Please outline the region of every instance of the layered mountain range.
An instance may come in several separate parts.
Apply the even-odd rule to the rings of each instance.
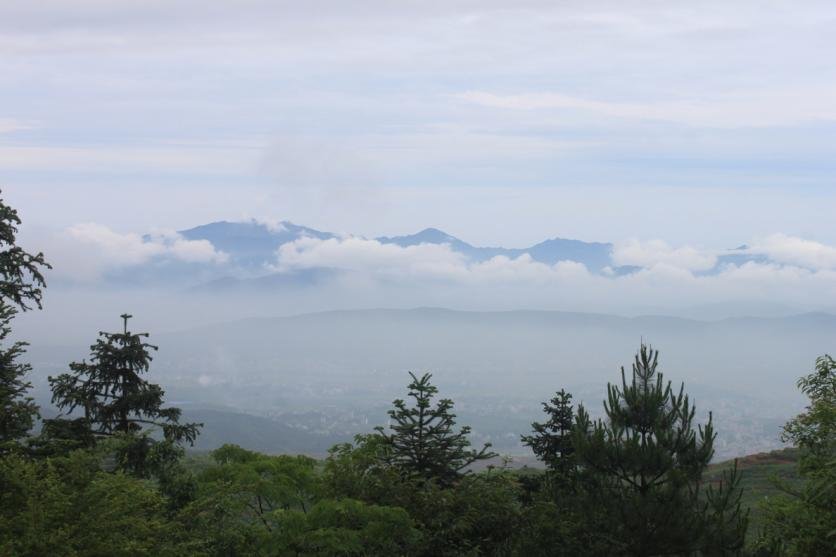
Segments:
[[[224,257],[208,262],[186,261],[162,257],[150,263],[119,271],[119,279],[135,283],[146,283],[161,280],[165,282],[201,288],[221,288],[233,286],[272,287],[304,286],[320,283],[342,272],[341,268],[327,264],[290,268],[281,266],[281,247],[304,241],[327,241],[342,242],[349,238],[403,248],[422,246],[444,246],[467,263],[482,263],[501,256],[512,260],[522,257],[548,265],[569,261],[583,264],[591,273],[612,276],[626,275],[642,270],[640,266],[616,264],[613,257],[614,244],[553,237],[528,247],[518,248],[476,246],[435,228],[428,228],[414,234],[399,236],[384,236],[372,239],[353,237],[315,229],[285,221],[272,225],[254,221],[235,222],[219,221],[177,232],[180,238],[192,242],[207,242]],[[715,268],[699,271],[704,274],[715,273],[725,265],[767,261],[766,256],[750,253],[745,245],[718,255]]]

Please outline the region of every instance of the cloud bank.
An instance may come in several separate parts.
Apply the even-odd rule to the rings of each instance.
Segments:
[[[767,255],[771,260],[788,265],[795,265],[816,270],[836,270],[836,248],[817,242],[783,234],[774,234],[759,241],[745,251],[750,253]]]
[[[362,277],[365,284],[396,284],[404,289],[428,293],[444,281],[452,292],[466,292],[461,299],[482,295],[486,307],[509,300],[552,307],[555,303],[599,309],[624,305],[681,307],[693,304],[727,302],[737,300],[760,300],[809,308],[836,309],[836,267],[832,258],[833,247],[786,235],[772,235],[743,250],[747,254],[767,254],[772,260],[766,262],[750,261],[718,265],[720,250],[713,251],[687,246],[674,247],[661,240],[641,241],[635,239],[616,244],[613,251],[614,264],[638,266],[638,271],[624,275],[601,275],[592,273],[581,263],[566,260],[551,265],[536,261],[526,254],[516,258],[498,256],[483,262],[470,261],[446,245],[426,244],[404,247],[356,237],[322,240],[307,237],[284,245],[277,251],[277,263],[273,270],[280,272],[327,267],[344,271],[355,277]],[[420,293],[412,299],[421,300]]]
[[[447,245],[425,244],[403,247],[357,236],[345,236],[323,240],[304,236],[279,248],[272,263],[258,271],[236,269],[236,259],[206,241],[190,241],[174,233],[139,234],[118,232],[99,224],[84,223],[47,238],[27,237],[25,247],[43,249],[55,269],[49,273],[48,306],[59,312],[82,302],[102,299],[101,307],[113,313],[157,299],[157,311],[176,314],[167,326],[190,326],[205,322],[257,315],[270,315],[350,308],[434,306],[478,310],[517,309],[545,309],[609,313],[654,313],[674,315],[698,306],[713,307],[707,315],[743,315],[763,310],[767,315],[801,311],[836,311],[836,270],[833,246],[786,234],[768,235],[752,241],[749,247],[731,252],[673,244],[659,240],[627,240],[614,244],[613,264],[634,264],[639,270],[626,274],[596,274],[574,260],[545,264],[525,255],[513,258],[502,256],[474,262]],[[201,288],[217,279],[239,276],[241,288],[215,290]],[[306,277],[305,270],[330,269],[309,284],[292,277]],[[750,261],[720,259],[726,253],[769,256]],[[293,281],[248,281],[258,275],[288,275]],[[712,261],[718,264],[710,270],[705,270]]]
[[[108,271],[140,267],[156,260],[168,260],[186,263],[218,265],[228,262],[228,254],[218,250],[207,240],[188,240],[174,232],[160,232],[143,236],[135,233],[119,233],[106,226],[95,223],[81,223],[68,228],[60,234],[44,239],[45,249],[54,268],[52,275],[60,279],[68,279],[72,281],[99,282]]]
[[[654,267],[659,264],[664,264],[689,271],[706,271],[714,268],[717,263],[717,258],[715,254],[689,246],[672,247],[662,240],[652,240],[644,242],[637,239],[631,239],[624,242],[618,243],[614,246],[612,257],[615,264],[622,266],[636,266],[646,268]]]

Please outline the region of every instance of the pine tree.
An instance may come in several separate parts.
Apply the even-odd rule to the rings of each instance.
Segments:
[[[383,427],[376,428],[388,451],[388,462],[403,472],[406,477],[424,480],[434,480],[444,486],[451,486],[464,474],[467,467],[478,461],[492,458],[498,455],[489,451],[491,444],[486,444],[479,450],[471,449],[468,435],[472,428],[464,425],[457,433],[454,428],[456,415],[452,413],[453,401],[449,399],[441,399],[433,406],[433,399],[439,390],[430,383],[432,375],[428,373],[419,378],[411,372],[412,381],[408,386],[408,396],[414,400],[414,406],[408,408],[404,400],[398,399],[393,402],[394,408],[388,412],[391,422],[392,434],[386,434]]]
[[[548,415],[548,420],[544,423],[532,422],[533,434],[521,436],[522,442],[531,448],[537,458],[546,464],[547,468],[556,476],[567,481],[573,473],[576,466],[572,436],[575,420],[571,394],[561,388],[550,401],[542,403],[544,412]]]
[[[606,420],[591,421],[583,406],[579,408],[574,438],[578,459],[589,481],[590,504],[605,516],[611,527],[605,535],[613,554],[648,555],[688,554],[709,548],[716,551],[718,542],[725,545],[723,550],[733,551],[741,549],[746,527],[746,515],[740,512],[736,474],[728,478],[721,487],[721,492],[712,491],[707,499],[701,496],[701,477],[713,455],[714,432],[710,416],[707,424],[693,429],[695,408],[684,393],[684,383],[677,394],[657,371],[659,353],[642,344],[633,364],[630,383],[622,367],[622,387],[609,384],[605,404]]]
[[[32,366],[18,362],[19,357],[24,353],[27,343],[18,341],[6,347],[5,342],[11,331],[10,323],[18,311],[28,311],[34,305],[40,308],[42,300],[42,288],[46,286],[42,270],[52,268],[45,262],[43,253],[31,254],[16,245],[16,237],[21,221],[16,210],[7,205],[0,198],[0,453],[28,434],[38,415],[38,408],[31,397],[26,395],[32,385],[25,378]]]
[[[100,337],[91,348],[90,362],[74,362],[70,364],[71,373],[48,378],[53,392],[52,402],[67,415],[79,409],[84,415],[74,420],[59,419],[46,421],[47,433],[60,437],[72,430],[82,435],[82,444],[95,444],[99,439],[112,437],[133,438],[138,442],[128,445],[124,458],[128,461],[127,467],[134,470],[143,465],[148,455],[148,447],[154,444],[149,436],[140,434],[147,429],[161,428],[165,442],[176,444],[184,442],[193,443],[202,424],[180,423],[181,409],[172,407],[163,408],[164,391],[159,385],[150,383],[141,376],[149,370],[152,359],[151,353],[159,348],[144,341],[149,335],[145,333],[134,333],[128,330],[128,320],[133,316],[123,313],[123,331],[116,333],[101,332]]]

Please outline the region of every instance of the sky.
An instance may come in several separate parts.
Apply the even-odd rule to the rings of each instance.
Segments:
[[[368,235],[399,234],[434,225],[476,244],[526,245],[556,235],[587,240],[656,239],[720,249],[778,233],[836,245],[834,174],[836,156],[836,38],[832,32],[836,8],[832,2],[704,2],[370,1],[344,2],[101,0],[0,1],[0,188],[33,227],[63,228],[93,222],[124,233],[182,229],[213,220],[255,218],[292,221],[324,229]]]

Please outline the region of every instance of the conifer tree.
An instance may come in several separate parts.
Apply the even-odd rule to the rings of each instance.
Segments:
[[[26,436],[33,426],[38,414],[38,408],[33,399],[27,394],[32,385],[24,378],[31,369],[29,364],[21,363],[17,360],[25,351],[26,342],[16,342],[9,346],[0,348],[0,452],[4,451],[9,445]],[[11,331],[10,322],[15,313],[14,308],[0,302],[0,343],[4,342]]]
[[[391,421],[390,427],[393,433],[386,434],[383,427],[377,427],[378,434],[383,438],[387,451],[388,462],[400,470],[407,477],[425,480],[434,480],[443,486],[453,485],[463,474],[468,466],[478,461],[492,458],[498,455],[489,451],[491,444],[486,444],[479,450],[472,449],[468,438],[471,428],[464,425],[458,432],[454,430],[456,416],[453,412],[453,400],[441,399],[433,407],[433,399],[439,390],[430,383],[432,375],[428,373],[419,378],[411,372],[412,381],[408,386],[408,396],[413,399],[414,405],[408,408],[404,400],[398,399],[393,402],[394,408],[388,411]]]
[[[32,385],[25,378],[32,366],[18,362],[28,344],[24,342],[16,342],[7,347],[5,342],[11,331],[10,323],[18,311],[28,311],[33,305],[41,308],[42,292],[45,282],[42,271],[51,267],[45,262],[43,253],[30,254],[16,244],[16,237],[21,220],[16,210],[6,204],[0,198],[0,452],[27,434],[38,415],[38,409],[32,398],[26,395]]]
[[[550,472],[562,479],[568,480],[575,469],[575,453],[572,435],[575,419],[571,394],[562,389],[555,394],[550,402],[542,402],[543,408],[549,419],[544,423],[536,422],[532,423],[533,434],[521,436],[522,442],[531,448],[537,458],[546,464]]]
[[[161,428],[165,442],[176,444],[184,442],[193,443],[202,424],[180,423],[181,409],[172,407],[163,408],[164,390],[158,385],[149,382],[141,376],[148,371],[152,360],[151,352],[158,348],[146,342],[149,333],[133,333],[128,328],[128,320],[133,316],[123,313],[123,331],[115,333],[100,332],[100,337],[91,348],[90,362],[74,362],[70,364],[71,373],[48,378],[53,392],[52,402],[67,415],[79,409],[84,415],[73,420],[49,420],[46,425],[47,431],[61,436],[74,429],[76,435],[83,434],[82,443],[93,444],[103,438],[113,437],[132,438],[139,442],[128,446],[125,457],[131,470],[141,466],[148,453],[148,446],[153,444],[151,438],[140,433],[149,428]]]
[[[714,551],[735,551],[742,547],[746,526],[746,515],[740,512],[736,473],[732,475],[706,498],[701,496],[701,477],[713,455],[714,432],[710,415],[707,425],[693,428],[695,408],[684,393],[684,383],[677,394],[657,371],[659,353],[642,344],[634,362],[629,383],[623,367],[621,387],[610,384],[605,404],[606,420],[591,421],[585,409],[579,408],[574,440],[578,458],[589,480],[590,504],[605,515],[610,527],[608,532],[601,532],[611,546],[610,553],[628,555],[661,555],[688,554],[710,548]]]

